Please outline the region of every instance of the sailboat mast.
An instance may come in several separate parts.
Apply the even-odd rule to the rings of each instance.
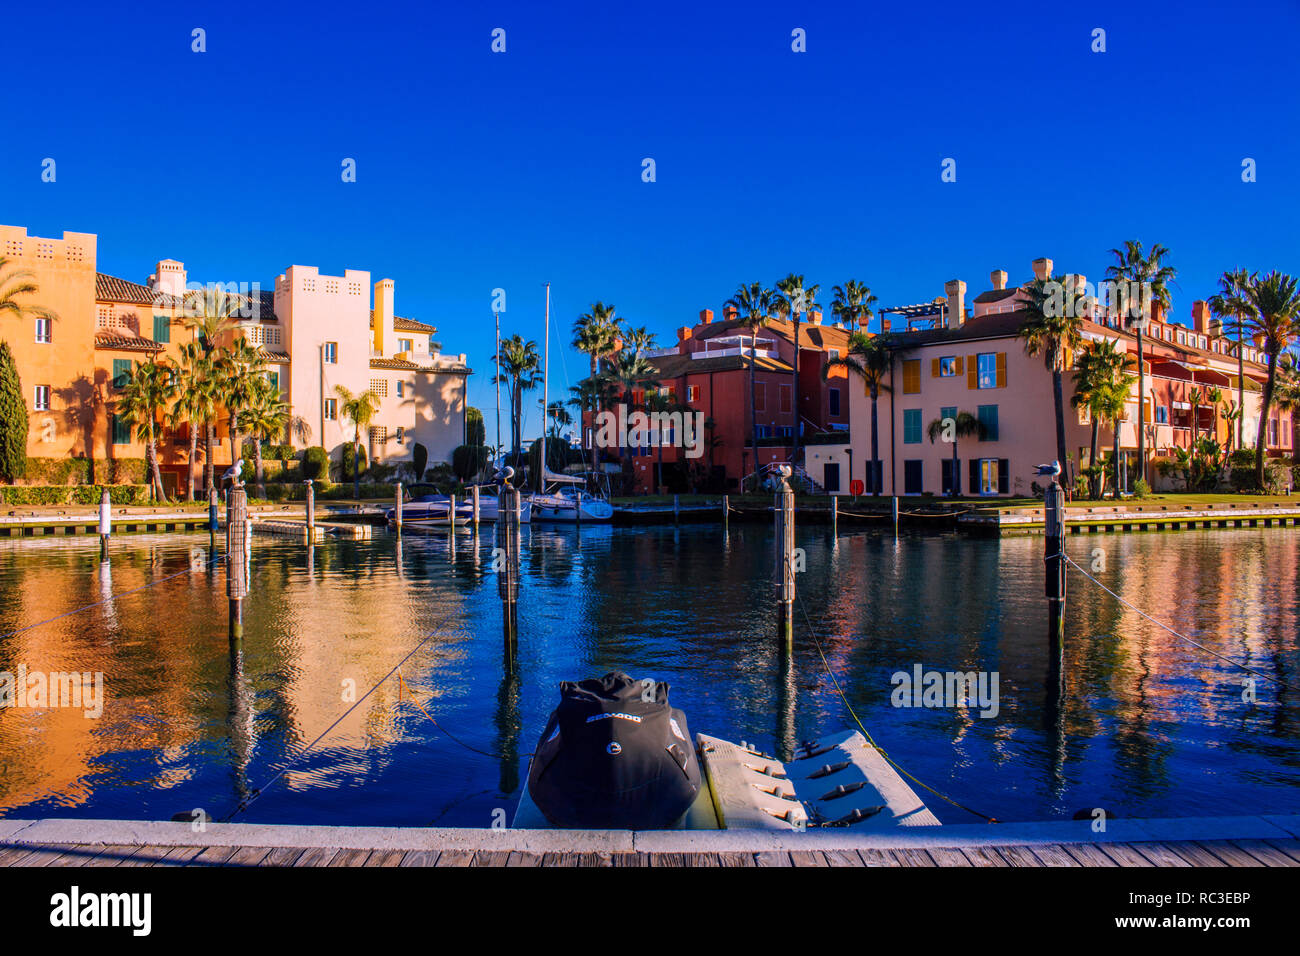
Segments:
[[[544,354],[543,400],[542,421],[542,434],[540,450],[540,462],[538,488],[541,492],[545,492],[545,479],[547,459],[546,454],[546,443],[548,411],[549,347],[549,325],[550,283],[546,282],[546,291],[544,330],[545,335]]]
[[[499,312],[494,312],[495,322],[495,334],[496,344],[495,357],[496,367],[495,388],[496,414],[496,447],[495,451],[496,455],[501,455],[500,417],[501,413],[500,398],[500,341]]]

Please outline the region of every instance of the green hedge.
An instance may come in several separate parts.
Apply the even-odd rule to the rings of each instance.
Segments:
[[[32,484],[45,486],[62,485],[77,486],[91,484],[91,460],[84,458],[61,458],[27,457],[26,480]],[[94,466],[95,484],[140,484],[146,482],[146,464],[144,459],[124,458],[95,461]]]
[[[102,485],[74,485],[52,486],[29,485],[0,487],[0,499],[6,505],[91,505],[100,503]],[[114,505],[142,505],[150,503],[148,485],[109,485],[110,500]]]

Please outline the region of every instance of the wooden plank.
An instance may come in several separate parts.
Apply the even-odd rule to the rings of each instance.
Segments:
[[[18,865],[19,861],[31,854],[32,846],[25,844],[0,844],[0,867]]]
[[[187,866],[196,855],[201,852],[202,847],[193,846],[185,847],[180,846],[171,848],[153,865],[170,867],[179,866]]]
[[[643,867],[649,865],[645,854],[633,851],[619,851],[611,853],[611,865],[615,867]],[[522,865],[539,865],[526,863],[520,864],[513,861],[516,854],[512,854],[512,861],[507,865],[511,866]]]
[[[668,867],[681,867],[685,865],[686,855],[685,853],[651,852],[646,854],[647,865],[651,867],[661,868]]]
[[[120,865],[143,847],[124,845],[110,845],[102,848],[99,854],[84,864],[89,867],[115,867]]]
[[[1233,867],[1259,867],[1264,864],[1244,850],[1227,841],[1197,841],[1197,846],[1206,852],[1212,854],[1226,865]]]
[[[879,849],[859,849],[857,852],[864,865],[870,867],[900,867],[905,864],[890,851]]]
[[[738,867],[740,868],[757,866],[753,853],[739,852],[725,852],[719,854],[719,864],[723,867]]]
[[[789,867],[793,865],[788,852],[778,851],[757,852],[755,856],[756,867]]]
[[[274,848],[262,862],[262,866],[288,867],[294,865],[296,861],[305,852],[302,848],[292,847]]]
[[[163,846],[145,846],[140,848],[128,858],[121,861],[119,865],[130,867],[148,867],[153,866],[166,857],[171,848]]]
[[[687,855],[687,860],[685,865],[689,867],[718,867],[721,865],[717,853],[693,853]]]
[[[98,848],[93,848],[83,855],[81,847],[69,845],[49,844],[34,844],[26,847],[27,851],[15,865],[26,867],[44,867],[53,865],[66,866],[81,866],[87,856],[92,857]]]
[[[1044,865],[1051,867],[1077,867],[1081,864],[1063,849],[1060,844],[1033,846],[1034,855],[1043,861]]]
[[[540,854],[525,851],[512,851],[507,862],[507,867],[540,867],[542,858]],[[619,857],[632,856],[638,861],[634,864],[623,863],[622,865],[640,865],[640,859],[638,854],[633,853],[629,854],[617,854],[615,858],[615,865],[620,865]]]
[[[1156,866],[1165,867],[1188,867],[1192,864],[1163,844],[1153,842],[1147,843],[1134,844],[1133,848],[1146,857]]]
[[[333,868],[348,867],[361,867],[372,851],[368,849],[342,849],[326,865]]]
[[[897,848],[891,851],[897,856],[901,865],[909,867],[936,867],[936,863],[926,850],[917,848]]]
[[[1007,867],[1011,865],[992,847],[964,847],[961,852],[970,862],[973,867]]]
[[[1274,839],[1267,841],[1269,845],[1285,854],[1300,863],[1300,840],[1293,839],[1289,840],[1280,840]]]
[[[971,867],[972,863],[960,850],[951,848],[943,848],[931,847],[927,851],[939,867]]]
[[[1164,845],[1169,849],[1195,866],[1202,867],[1223,867],[1228,866],[1225,862],[1207,850],[1191,841],[1180,841]]]
[[[473,865],[479,867],[506,867],[511,851],[499,850],[480,850],[475,853]]]
[[[364,866],[368,868],[382,868],[399,866],[407,851],[393,849],[395,850],[375,850],[366,859]]]
[[[1119,867],[1118,863],[1104,852],[1097,845],[1080,843],[1062,844],[1063,849],[1081,864],[1086,867]]]
[[[1139,853],[1131,846],[1123,844],[1109,843],[1098,843],[1097,847],[1108,856],[1115,860],[1118,865],[1124,867],[1150,867],[1154,865],[1148,858]]]
[[[823,853],[818,851],[791,851],[790,856],[793,866],[798,867],[827,867],[829,865]]]
[[[474,851],[456,850],[446,850],[441,852],[436,864],[439,868],[446,867],[469,867],[473,865]]]
[[[431,867],[436,866],[440,854],[439,850],[414,850],[406,853],[399,864],[402,867]]]
[[[828,867],[863,867],[863,861],[854,850],[825,850],[824,854]]]
[[[998,851],[1008,862],[1012,867],[1040,867],[1044,865],[1039,857],[1038,858],[1028,846],[999,846]]]
[[[293,867],[325,867],[340,850],[336,848],[311,848],[304,851],[293,863]]]
[[[1300,862],[1263,840],[1254,839],[1250,840],[1236,840],[1231,843],[1257,860],[1259,864],[1271,867],[1291,867],[1300,866]]]

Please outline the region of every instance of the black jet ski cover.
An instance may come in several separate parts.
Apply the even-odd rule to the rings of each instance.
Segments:
[[[670,827],[684,815],[700,791],[701,774],[684,713],[670,705],[668,683],[636,680],[621,672],[613,672],[601,678],[561,683],[561,701],[544,729],[529,770],[528,789],[534,803],[553,825],[564,828],[615,829],[657,829]]]

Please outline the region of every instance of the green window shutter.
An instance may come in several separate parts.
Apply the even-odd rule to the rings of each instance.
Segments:
[[[953,419],[955,421],[957,414],[957,406],[949,406],[947,407],[942,407],[940,413],[941,420]]]
[[[132,361],[129,359],[114,359],[112,371],[112,387],[118,389],[124,388],[128,383],[131,377],[132,367]]]
[[[113,445],[121,445],[130,444],[130,429],[126,422],[120,418],[114,413],[110,413],[110,419],[111,439]]]
[[[906,409],[904,413],[904,444],[919,444],[921,440],[921,409]]]
[[[170,320],[168,316],[162,315],[154,315],[153,319],[154,323],[154,332],[153,337],[156,342],[165,344],[170,342]]]
[[[278,371],[268,371],[268,380],[272,386],[278,390],[279,386]]]
[[[990,441],[997,441],[999,437],[998,432],[998,405],[982,405],[977,408],[978,419],[984,426],[986,430],[985,437],[981,440]]]

